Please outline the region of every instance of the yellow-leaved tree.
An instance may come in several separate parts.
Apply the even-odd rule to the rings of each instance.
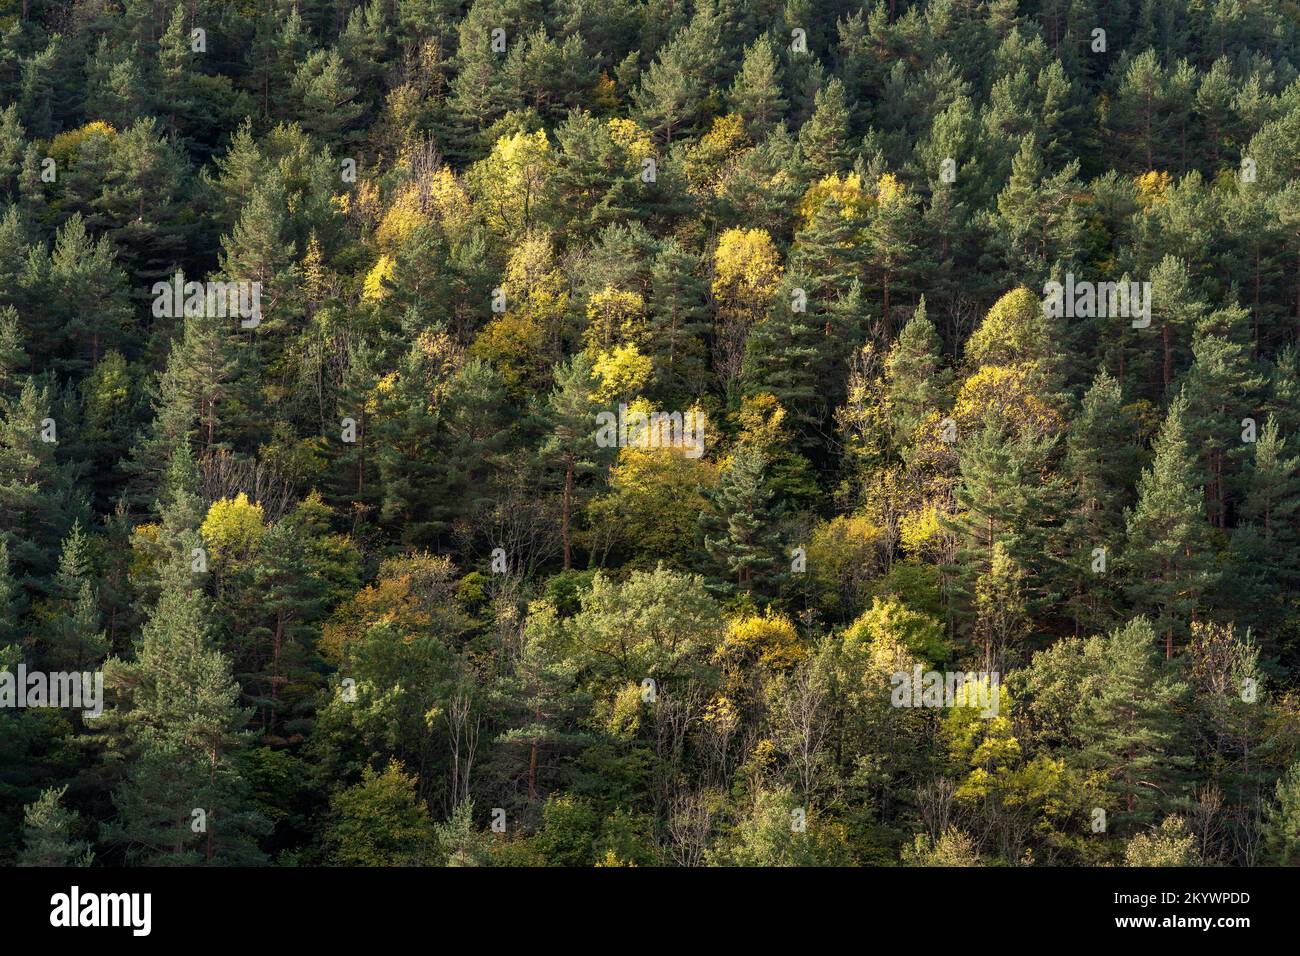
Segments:
[[[738,378],[743,364],[745,342],[749,329],[769,305],[776,292],[783,273],[780,257],[771,236],[764,230],[731,228],[722,233],[715,251],[712,292],[717,304],[717,320],[714,339],[715,365],[721,380],[729,392]]]
[[[521,132],[499,138],[487,157],[471,166],[467,176],[472,195],[481,208],[490,227],[506,240],[513,240],[527,233],[533,227],[547,179],[554,168],[555,160],[544,129],[531,134]]]
[[[529,234],[516,244],[508,261],[503,287],[506,311],[496,317],[479,333],[470,349],[470,355],[486,360],[498,371],[509,390],[518,395],[543,387],[555,362],[560,359],[562,324],[570,302],[566,279],[555,266],[553,249],[549,234]]]

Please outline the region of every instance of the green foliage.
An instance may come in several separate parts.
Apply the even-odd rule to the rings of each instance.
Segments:
[[[114,865],[1242,865],[1296,862],[1300,633],[1300,285],[1300,40],[1291,3],[1108,4],[1109,53],[1089,49],[1096,5],[622,0],[68,4],[7,2],[0,45],[0,667],[104,674],[106,712],[0,706],[0,862]],[[1001,713],[982,716],[965,702],[899,706],[895,679],[916,671],[998,674]],[[257,316],[167,302],[155,289],[175,282],[257,289]],[[608,427],[608,412],[668,423],[655,436]],[[1052,281],[1077,291],[1059,315],[1046,299]]]
[[[438,862],[440,855],[439,835],[426,809],[415,796],[415,779],[404,773],[399,763],[392,761],[381,771],[365,768],[360,782],[338,793],[330,803],[330,824],[323,837],[330,860],[339,865],[364,866],[420,866]]]

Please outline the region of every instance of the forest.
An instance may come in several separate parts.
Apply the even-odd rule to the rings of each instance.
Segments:
[[[1287,866],[1300,862],[1300,2],[1247,0],[0,0],[0,866],[615,867]]]

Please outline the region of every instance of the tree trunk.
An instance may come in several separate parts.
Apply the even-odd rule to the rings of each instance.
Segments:
[[[1163,367],[1163,377],[1164,393],[1168,393],[1170,387],[1172,374],[1172,357],[1171,330],[1168,318],[1166,318],[1162,325]]]
[[[571,570],[571,541],[570,522],[574,466],[572,457],[566,461],[566,469],[562,508],[563,570]]]

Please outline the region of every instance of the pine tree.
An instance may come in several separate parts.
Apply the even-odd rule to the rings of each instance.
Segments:
[[[384,485],[383,519],[400,523],[405,541],[415,544],[431,543],[459,523],[480,518],[494,502],[495,482],[505,474],[503,456],[511,444],[510,408],[501,375],[479,359],[470,359],[447,384],[446,396],[441,405],[431,411],[419,382],[411,382],[396,399],[394,415],[385,425],[378,457]]]
[[[878,183],[876,201],[867,225],[867,275],[875,279],[881,290],[881,316],[888,327],[892,327],[891,296],[910,291],[910,280],[917,257],[917,242],[920,232],[920,220],[917,197],[890,174],[884,174]]]
[[[828,303],[846,294],[853,283],[862,276],[866,256],[865,231],[866,224],[854,205],[843,203],[833,195],[819,205],[806,227],[798,232],[791,256],[792,264],[806,279],[806,293],[810,299]]]
[[[751,328],[747,337],[741,375],[742,395],[751,398],[760,394],[772,394],[789,414],[801,434],[803,444],[810,445],[820,441],[830,409],[826,392],[827,375],[837,368],[832,356],[837,343],[827,336],[828,320],[814,299],[805,303],[801,310],[794,307],[796,291],[809,285],[809,280],[793,271],[785,276],[768,314]]]
[[[710,327],[708,307],[708,287],[700,257],[690,252],[673,238],[663,243],[655,257],[651,271],[651,289],[649,301],[649,334],[645,350],[654,363],[655,393],[667,401],[683,401],[698,396],[704,389],[708,380],[706,337]]]
[[[1205,305],[1194,295],[1185,264],[1172,256],[1165,256],[1151,275],[1152,327],[1160,330],[1162,363],[1159,381],[1162,387],[1157,394],[1163,397],[1169,393],[1176,374],[1189,354],[1192,334],[1204,315]]]
[[[555,369],[555,386],[550,395],[546,409],[548,435],[541,447],[540,454],[547,463],[563,470],[561,519],[562,563],[565,570],[572,568],[572,516],[579,505],[577,481],[595,470],[600,451],[595,442],[596,416],[599,406],[592,398],[591,392],[595,385],[590,360],[584,351]]]
[[[156,405],[155,439],[172,443],[187,439],[190,429],[197,425],[198,438],[205,456],[234,439],[229,404],[238,387],[239,351],[232,330],[233,320],[206,314],[185,317],[182,337],[174,347],[159,381],[159,399]]]
[[[85,368],[87,352],[90,366],[96,365],[107,350],[120,346],[131,315],[126,286],[126,277],[116,265],[116,257],[107,238],[92,239],[88,234],[81,216],[77,213],[59,230],[50,262],[49,282],[54,307],[63,319],[59,323],[66,331],[65,357],[59,364],[71,370],[81,371]]]
[[[1245,490],[1237,527],[1232,531],[1228,564],[1220,590],[1224,603],[1237,609],[1236,620],[1267,636],[1275,637],[1300,585],[1300,536],[1296,530],[1296,518],[1300,511],[1300,456],[1288,456],[1287,440],[1281,436],[1276,420],[1270,418],[1258,436],[1244,482]]]
[[[11,572],[8,543],[0,537],[0,647],[7,647],[16,640],[18,620],[21,609],[20,603],[22,596],[19,586]]]
[[[923,295],[913,315],[901,330],[885,361],[885,377],[894,427],[894,441],[900,447],[906,444],[918,424],[934,411],[944,407],[951,374],[942,364],[942,342],[927,316],[925,299]]]
[[[105,728],[126,746],[126,775],[113,796],[118,816],[107,832],[109,841],[124,844],[128,860],[153,865],[208,863],[247,865],[264,859],[255,839],[267,829],[264,819],[248,806],[236,754],[250,739],[245,728],[252,713],[239,707],[240,688],[231,675],[230,663],[216,647],[210,629],[211,607],[194,580],[188,545],[196,545],[199,536],[193,531],[178,534],[164,557],[160,597],[142,631],[134,662],[112,662],[105,676],[106,687],[120,692],[120,699],[104,715]]]
[[[64,541],[53,589],[55,612],[50,628],[46,658],[52,670],[69,671],[86,671],[102,660],[108,649],[104,632],[100,628],[100,613],[93,569],[90,564],[87,540],[78,523],[74,523],[71,533]]]
[[[838,78],[832,78],[825,87],[816,93],[814,113],[799,131],[799,143],[804,157],[819,177],[843,174],[853,167],[853,150],[849,141],[850,116],[846,104],[844,86]]]
[[[337,50],[316,50],[309,54],[295,73],[290,89],[292,97],[298,109],[298,118],[305,130],[322,140],[328,147],[339,147],[348,141],[348,129],[364,111],[364,105],[355,101],[359,91],[353,84],[353,76]]]
[[[662,135],[666,144],[670,144],[674,134],[693,119],[701,93],[682,63],[680,54],[674,49],[665,50],[643,77],[637,91],[638,119]]]
[[[1086,768],[1103,773],[1106,787],[1120,803],[1119,822],[1130,825],[1147,822],[1163,808],[1173,806],[1180,795],[1181,782],[1191,762],[1184,749],[1177,725],[1178,707],[1188,688],[1162,672],[1154,655],[1155,633],[1150,622],[1140,617],[1098,639],[1093,654],[1100,656],[1098,679],[1088,685],[1090,695],[1082,701],[1078,731],[1082,746],[1078,757]]]
[[[51,566],[63,533],[67,528],[64,506],[68,492],[67,476],[55,458],[56,442],[45,441],[53,403],[49,386],[39,387],[28,378],[15,400],[0,405],[0,515],[4,516],[0,532],[8,541],[10,556],[21,578],[30,575],[43,576]],[[54,420],[54,437],[58,437],[59,422]]]
[[[774,122],[778,121],[788,104],[781,94],[781,80],[777,55],[771,40],[766,34],[758,38],[745,52],[744,59],[730,91],[729,99],[732,110],[743,117],[750,135],[756,140],[761,140]]]
[[[1070,483],[1071,502],[1061,533],[1061,550],[1071,583],[1068,605],[1078,635],[1100,632],[1112,627],[1124,604],[1117,573],[1125,533],[1124,510],[1131,505],[1139,468],[1139,449],[1135,441],[1137,423],[1125,407],[1118,381],[1103,370],[1096,376],[1068,433],[1063,471]]]
[[[17,865],[25,867],[89,867],[95,856],[88,842],[74,838],[80,815],[63,807],[62,802],[67,786],[59,789],[49,788],[43,791],[39,799],[24,809],[23,848],[19,855]]]
[[[1266,850],[1272,863],[1283,866],[1293,866],[1300,862],[1300,761],[1290,765],[1275,786],[1274,802],[1268,806],[1265,827]]]
[[[296,316],[300,305],[296,297],[297,259],[293,241],[286,237],[288,200],[284,178],[274,171],[255,186],[230,234],[221,239],[221,272],[233,282],[261,283],[261,324],[249,336],[254,339],[275,338],[268,333],[288,331],[288,322]],[[231,329],[238,329],[238,320],[231,320]]]
[[[1186,400],[1181,396],[1171,404],[1154,446],[1154,461],[1139,479],[1137,505],[1125,511],[1127,538],[1125,566],[1128,571],[1127,591],[1135,609],[1151,616],[1152,625],[1164,639],[1166,659],[1172,659],[1176,635],[1186,635],[1189,621],[1214,576],[1201,490],[1196,480],[1196,468],[1185,422]]]
[[[958,546],[954,563],[943,570],[952,577],[947,584],[956,610],[963,610],[975,600],[976,582],[992,568],[996,546],[1001,545],[1017,565],[1029,572],[1026,592],[1031,611],[1036,613],[1058,598],[1059,569],[1053,566],[1048,544],[1064,494],[1062,480],[1051,465],[1058,438],[1020,432],[999,408],[989,408],[973,434],[957,434],[960,477],[953,491],[957,508],[952,518],[939,515],[940,524],[957,535]]]
[[[305,698],[319,681],[315,665],[319,663],[312,650],[324,610],[326,582],[320,578],[308,552],[307,529],[288,517],[270,526],[263,535],[252,572],[252,592],[258,596],[258,621],[243,634],[243,640],[251,649],[256,670],[241,682],[245,693],[260,712],[263,736],[294,732],[293,720],[301,720]]]
[[[1167,164],[1163,161],[1168,157],[1167,134],[1172,121],[1168,113],[1168,77],[1154,49],[1147,49],[1130,62],[1117,91],[1111,114],[1112,125],[1128,149],[1130,170],[1137,172],[1155,170]]]
[[[730,467],[725,471],[716,487],[706,494],[710,507],[700,518],[705,549],[711,558],[748,593],[758,585],[761,591],[771,591],[783,575],[777,572],[781,558],[781,546],[775,525],[780,510],[766,482],[768,462],[763,452],[742,447],[733,455]]]
[[[158,43],[157,67],[159,82],[155,111],[167,117],[167,125],[173,133],[185,136],[190,130],[195,103],[191,95],[191,82],[188,65],[191,53],[186,11],[182,4],[177,4],[165,30]]]
[[[1242,438],[1248,414],[1256,405],[1265,380],[1253,370],[1246,342],[1246,311],[1236,306],[1213,312],[1197,330],[1193,346],[1193,363],[1185,379],[1182,392],[1187,401],[1185,422],[1193,447],[1198,449],[1205,491],[1207,516],[1213,526],[1223,529],[1227,526],[1229,508],[1236,502],[1238,486],[1236,476],[1250,446]]]
[[[180,145],[166,138],[153,117],[139,120],[112,140],[109,168],[101,181],[92,176],[94,193],[92,210],[111,225],[121,267],[126,271],[132,287],[151,287],[155,281],[170,279],[183,258],[190,235],[194,232],[187,183],[189,162]]]

